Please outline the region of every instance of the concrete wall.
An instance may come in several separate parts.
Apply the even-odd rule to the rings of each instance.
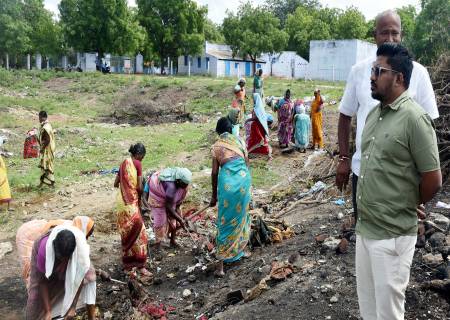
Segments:
[[[293,78],[297,79],[305,77],[306,73],[307,73],[308,61],[304,59],[293,51],[285,51],[278,54],[273,55],[265,54],[261,58],[267,62],[265,66],[264,71],[265,75],[270,75],[272,70],[272,76],[286,78],[290,79]],[[270,62],[272,58],[273,63]]]
[[[358,45],[357,55],[356,60],[359,61],[364,60],[371,56],[376,57],[376,52],[377,48],[375,44],[364,41],[358,40],[357,47]]]
[[[356,63],[370,56],[376,49],[376,45],[363,41],[354,39],[352,40],[334,40],[312,41],[310,43],[310,58],[307,76],[312,79],[335,81],[345,81],[352,66]]]
[[[190,59],[191,63],[190,70],[191,74],[207,74],[210,72],[207,68],[207,63],[206,58],[209,57],[210,61],[210,70],[211,68],[211,59],[215,59],[216,58],[205,55],[201,55],[203,56],[195,56],[193,57],[189,56],[188,59]],[[183,74],[188,74],[188,65],[185,65],[185,58],[184,56],[180,56],[179,58],[178,56],[178,73]],[[198,58],[202,59],[201,60],[201,66],[199,69],[198,64]]]
[[[250,73],[246,75],[246,65],[247,61],[236,61],[228,60],[230,65],[230,74],[226,75],[226,68],[227,60],[220,60],[213,56],[208,54],[199,57],[201,58],[201,68],[198,67],[198,56],[190,57],[191,61],[191,68],[190,70],[192,75],[197,74],[209,74],[214,77],[222,77],[227,76],[232,77],[249,77],[253,76],[253,72],[251,60],[247,62],[250,63]],[[188,65],[185,65],[185,59],[183,55],[178,58],[178,73],[188,75]],[[257,63],[257,67],[260,64],[263,69],[265,68],[263,63]],[[209,58],[209,71],[207,68],[207,58]]]

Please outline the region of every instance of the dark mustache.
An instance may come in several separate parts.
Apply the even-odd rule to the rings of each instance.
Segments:
[[[376,87],[376,85],[374,81],[371,81],[371,86]]]

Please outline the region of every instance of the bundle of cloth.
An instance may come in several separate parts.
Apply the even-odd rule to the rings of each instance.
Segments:
[[[34,129],[29,130],[26,134],[23,151],[23,157],[24,159],[31,158],[38,158],[39,156],[39,147],[38,132],[36,128],[32,128]]]

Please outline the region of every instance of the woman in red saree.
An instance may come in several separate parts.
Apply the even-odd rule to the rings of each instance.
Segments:
[[[247,149],[249,154],[257,154],[268,155],[271,160],[271,147],[269,143],[269,131],[268,127],[267,118],[261,98],[258,94],[253,94],[254,102],[254,109],[252,113],[252,117],[245,122],[246,135],[246,139]]]
[[[122,261],[125,270],[130,271],[134,268],[137,268],[143,276],[151,276],[151,274],[145,267],[147,256],[147,243],[148,241],[143,220],[140,211],[140,196],[142,193],[142,167],[141,162],[145,155],[146,151],[143,144],[139,143],[130,147],[129,151],[131,156],[123,161],[120,168],[114,184],[115,188],[121,188],[117,195],[117,202],[118,228],[121,236],[122,250]]]

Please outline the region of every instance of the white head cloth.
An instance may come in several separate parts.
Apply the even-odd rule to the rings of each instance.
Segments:
[[[90,259],[89,257],[90,249],[87,243],[85,234],[76,227],[64,225],[61,225],[54,228],[51,232],[48,240],[46,244],[46,252],[45,275],[47,279],[50,277],[53,271],[55,260],[55,255],[53,243],[58,233],[63,230],[69,230],[74,234],[76,242],[76,247],[68,263],[65,276],[65,292],[62,309],[62,314],[65,315],[72,304],[76,294],[90,266]]]

